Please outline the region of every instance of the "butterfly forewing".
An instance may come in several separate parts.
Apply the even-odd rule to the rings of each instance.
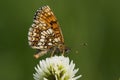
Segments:
[[[29,44],[32,48],[42,50],[46,50],[50,49],[50,48],[55,46],[59,44],[60,43],[64,43],[64,41],[62,33],[57,20],[53,13],[49,7],[50,6],[44,6],[38,10],[37,11],[34,17],[33,23],[31,27],[29,29],[28,36],[28,40]]]

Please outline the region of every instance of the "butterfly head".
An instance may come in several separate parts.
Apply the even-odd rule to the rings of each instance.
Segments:
[[[61,53],[69,53],[70,52],[70,48],[69,48],[63,44],[59,44],[58,46],[58,50],[59,49]]]

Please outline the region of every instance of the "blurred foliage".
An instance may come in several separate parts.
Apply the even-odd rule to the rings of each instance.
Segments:
[[[72,51],[67,55],[72,59],[73,59],[76,64],[77,65],[75,66],[80,68],[79,73],[83,75],[83,77],[79,80],[118,80],[120,77],[120,1],[118,0],[17,0],[1,0],[0,3],[0,38],[0,80],[33,80],[33,76],[32,75],[34,71],[34,65],[35,67],[39,60],[33,59],[33,55],[35,52],[35,50],[31,49],[28,45],[27,35],[29,27],[31,26],[34,14],[38,8],[44,5],[49,5],[58,19],[59,23],[60,23],[65,40],[66,45],[70,47]],[[85,43],[89,44],[87,46],[83,46],[84,42]],[[42,59],[46,57],[46,55],[40,58],[41,59]]]

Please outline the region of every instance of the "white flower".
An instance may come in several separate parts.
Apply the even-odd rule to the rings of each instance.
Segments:
[[[53,56],[55,57],[47,58],[45,59],[47,60],[41,60],[37,66],[38,67],[35,67],[36,72],[37,73],[33,74],[35,80],[76,80],[82,76],[80,75],[76,77],[75,76],[75,75],[78,71],[78,69],[74,69],[75,67],[75,65],[72,60],[71,63],[68,57],[60,56]]]

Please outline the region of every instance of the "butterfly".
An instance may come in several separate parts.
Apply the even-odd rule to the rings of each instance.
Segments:
[[[31,27],[29,28],[28,37],[28,42],[30,46],[34,49],[38,50],[38,52],[33,56],[36,58],[38,58],[45,54],[49,53],[47,52],[51,53],[51,57],[52,56],[57,53],[62,53],[63,56],[65,52],[66,53],[69,52],[70,49],[64,45],[64,40],[61,29],[57,20],[55,16],[49,6],[44,6],[40,8],[39,8],[35,14],[34,17],[33,23]]]

